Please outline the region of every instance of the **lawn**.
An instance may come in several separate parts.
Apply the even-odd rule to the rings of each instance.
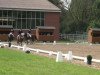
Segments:
[[[23,52],[15,50],[6,49],[4,48],[0,48],[0,75],[100,75],[100,70],[98,70],[82,66],[76,65],[69,63],[65,62],[61,63],[56,63],[55,60],[47,57],[44,57],[31,54],[27,54]]]

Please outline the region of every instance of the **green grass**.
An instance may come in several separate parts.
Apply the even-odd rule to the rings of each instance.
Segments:
[[[56,42],[59,43],[74,43],[75,41],[74,40],[62,39]]]
[[[55,60],[50,58],[44,57],[39,56],[31,54],[27,54],[23,52],[19,51],[13,50],[8,49],[0,48],[0,75],[100,75],[100,71],[95,69],[84,67],[76,65],[74,65],[70,63],[65,62],[61,63],[56,63]]]

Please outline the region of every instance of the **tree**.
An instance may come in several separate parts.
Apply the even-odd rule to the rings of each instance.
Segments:
[[[86,31],[87,28],[90,20],[91,20],[92,11],[93,1],[91,0],[72,0],[72,2],[70,6],[69,10],[71,14],[72,18],[73,19],[76,26],[76,31],[80,31],[78,32],[82,31],[82,32]]]
[[[93,7],[94,3],[96,0],[72,0],[71,5],[70,3],[70,8],[67,10],[65,10],[69,13],[65,15],[67,15],[66,18],[67,24],[64,24],[68,26],[66,27],[69,27],[70,31],[70,33],[72,32],[73,33],[78,32],[76,31],[81,32],[85,32],[86,31],[88,27],[90,22],[91,22],[92,19],[93,21],[94,15],[94,11]],[[66,30],[65,28],[66,33],[69,32],[69,30]],[[63,28],[62,30],[64,30]]]
[[[100,28],[100,0],[95,0],[94,4],[93,5],[93,16],[89,24],[89,27],[96,28]]]
[[[64,5],[64,3],[60,1],[62,0],[48,0],[50,1],[60,8],[61,10],[61,29],[60,29],[61,31],[59,32],[64,33],[74,33],[78,31],[79,32],[84,32],[86,31],[88,27],[100,27],[99,24],[100,26],[100,0],[72,0],[70,5],[68,7]],[[65,0],[66,4],[68,4],[68,0]]]

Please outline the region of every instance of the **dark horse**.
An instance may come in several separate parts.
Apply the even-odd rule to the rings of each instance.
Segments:
[[[12,42],[14,38],[14,37],[13,33],[9,33],[8,36],[8,42]]]
[[[21,45],[22,47],[22,43],[24,38],[24,36],[20,34],[18,35],[17,36],[17,45]]]

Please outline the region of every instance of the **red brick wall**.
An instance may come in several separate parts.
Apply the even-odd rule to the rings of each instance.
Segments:
[[[54,26],[56,28],[54,32],[54,39],[57,40],[59,39],[59,35],[60,23],[60,12],[46,12],[45,15],[45,26]]]

